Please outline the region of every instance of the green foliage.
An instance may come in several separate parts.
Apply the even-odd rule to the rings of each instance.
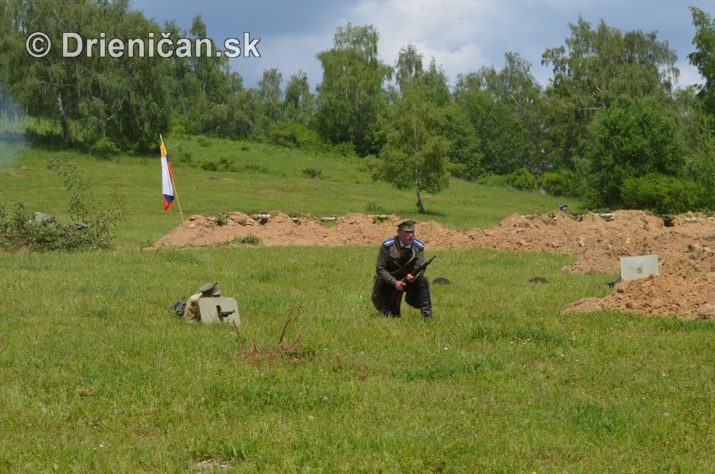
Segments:
[[[508,186],[507,179],[509,175],[498,175],[491,173],[486,173],[479,176],[476,181],[478,184],[488,186]]]
[[[507,174],[526,165],[527,161],[527,152],[524,131],[517,115],[503,102],[495,100],[486,92],[481,89],[474,76],[465,76],[458,80],[455,102],[463,109],[473,128],[478,134],[478,155],[474,155],[471,167],[473,173],[483,170],[488,173]],[[479,154],[482,158],[476,164]]]
[[[525,168],[520,168],[515,170],[506,176],[506,183],[516,189],[523,190],[536,190],[538,187],[537,179]]]
[[[661,214],[676,214],[707,207],[705,202],[706,190],[695,183],[681,178],[654,173],[650,173],[645,176],[625,179],[621,187],[621,193],[624,206],[628,208],[649,210]]]
[[[544,173],[541,178],[541,187],[548,193],[555,196],[564,196],[579,197],[585,195],[587,188],[587,184],[583,177],[573,171],[562,169]]]
[[[219,167],[217,163],[212,161],[205,161],[200,164],[200,168],[205,171],[219,171]]]
[[[128,2],[51,2],[40,0],[24,2],[9,0],[3,4],[3,18],[9,21],[1,31],[5,64],[0,71],[3,80],[30,116],[54,121],[61,129],[60,138],[66,144],[89,149],[104,138],[108,139],[117,147],[127,151],[155,149],[157,131],[168,128],[169,95],[166,82],[158,79],[169,76],[169,61],[155,61],[150,58],[128,57],[105,59],[96,54],[90,57],[83,55],[68,60],[61,55],[62,48],[54,47],[43,60],[37,60],[25,52],[25,38],[29,31],[42,31],[49,35],[55,45],[59,44],[63,32],[72,31],[87,37],[95,37],[100,30],[109,38],[146,38],[149,31],[159,37],[159,26],[147,20],[139,13],[128,12]]]
[[[264,70],[263,75],[258,85],[258,92],[260,99],[260,106],[262,122],[259,126],[260,130],[264,133],[268,132],[272,126],[280,120],[283,114],[282,93],[281,89],[282,75],[277,69],[273,68],[272,69]]]
[[[455,93],[455,97],[464,110],[470,110],[468,103],[473,99],[480,99],[478,91],[489,97],[492,101],[509,110],[521,125],[518,135],[523,142],[523,162],[515,166],[523,165],[532,172],[542,172],[546,167],[542,148],[543,122],[542,113],[543,102],[541,86],[531,73],[531,64],[515,53],[508,52],[504,54],[505,65],[499,72],[493,67],[483,67],[475,73],[459,76]],[[476,125],[474,129],[482,135],[482,140],[492,140],[491,131],[486,129],[482,132]],[[492,172],[510,172],[503,169],[490,165]],[[471,117],[475,124],[478,119],[473,110]],[[483,104],[477,108],[484,108]]]
[[[463,109],[454,104],[450,104],[445,110],[445,119],[442,133],[449,143],[449,149],[448,154],[450,162],[450,171],[453,176],[470,179],[474,179],[483,172],[482,165],[483,156],[479,149],[479,141],[476,130],[472,125]]]
[[[284,100],[285,116],[288,121],[296,122],[306,126],[312,121],[315,114],[315,98],[311,92],[307,74],[302,71],[291,76],[286,87]]]
[[[31,216],[22,203],[17,203],[13,213],[9,214],[0,206],[0,248],[8,250],[18,250],[25,249],[38,252],[47,251],[70,251],[93,250],[108,248],[111,243],[107,240],[97,240],[95,233],[90,233],[88,228],[78,227],[74,225],[63,225],[55,222],[43,224],[35,223]]]
[[[302,174],[307,177],[315,179],[321,179],[322,177],[322,172],[320,169],[312,168],[306,168],[302,170]]]
[[[210,221],[211,220],[218,226],[223,226],[227,224],[229,220],[228,215],[225,213],[220,213],[210,217]]]
[[[115,193],[106,201],[99,200],[88,191],[87,177],[67,161],[56,158],[50,161],[49,166],[61,179],[69,195],[68,211],[70,215],[78,223],[70,225],[63,225],[56,222],[36,223],[27,212],[23,203],[17,203],[13,215],[8,215],[4,208],[0,208],[0,247],[13,250],[25,248],[34,251],[75,251],[105,249],[110,248],[115,237],[118,224],[124,219],[124,207],[122,197]]]
[[[262,114],[260,95],[256,90],[250,89],[231,94],[224,102],[212,105],[207,104],[190,112],[191,121],[195,124],[191,131],[195,133],[205,133],[216,137],[238,139],[264,139],[265,129],[261,127],[266,123]]]
[[[327,149],[316,132],[299,123],[290,121],[282,121],[274,125],[270,130],[269,134],[271,143],[291,148],[297,148],[309,151],[317,151]]]
[[[583,156],[587,138],[587,130],[597,111],[608,109],[622,96],[637,98],[649,97],[658,102],[667,102],[678,74],[675,64],[677,57],[666,41],[660,41],[656,32],[645,33],[639,30],[624,32],[606,25],[602,19],[595,28],[581,17],[575,24],[570,24],[571,36],[565,40],[565,45],[545,50],[542,57],[542,64],[553,66],[553,77],[547,90],[543,111],[545,136],[542,145],[553,167],[574,168],[573,157]]]
[[[590,161],[591,171],[589,178],[591,186],[596,194],[597,206],[617,207],[624,203],[620,187],[626,179],[640,177],[652,173],[676,176],[683,172],[685,160],[685,146],[675,121],[659,106],[649,100],[631,100],[623,99],[598,115],[590,129],[590,136],[585,157]]]
[[[101,158],[106,158],[110,156],[118,154],[120,150],[108,137],[104,136],[95,141],[91,148],[91,152]]]
[[[693,41],[696,51],[688,54],[689,62],[697,68],[701,76],[705,79],[705,83],[698,94],[708,114],[715,115],[715,23],[709,14],[696,7],[691,6],[690,9],[696,31]]]
[[[248,234],[244,236],[234,239],[233,243],[241,245],[250,245],[254,246],[259,245],[262,243],[261,239],[257,236],[253,234]]]
[[[418,212],[424,212],[421,196],[422,191],[434,193],[440,192],[449,185],[448,154],[449,146],[448,141],[437,133],[443,126],[444,117],[443,111],[425,96],[426,88],[416,83],[403,93],[402,98],[382,121],[383,126],[387,133],[387,142],[378,159],[369,161],[373,178],[383,180],[390,183],[398,189],[415,189],[417,197]]]
[[[333,48],[317,54],[323,69],[323,80],[318,87],[317,108],[317,119],[319,133],[332,144],[351,142],[357,152],[362,156],[379,151],[381,145],[378,141],[377,116],[386,105],[386,96],[382,89],[382,83],[390,76],[390,68],[380,62],[377,55],[378,33],[372,26],[354,26],[349,24],[336,30]]]

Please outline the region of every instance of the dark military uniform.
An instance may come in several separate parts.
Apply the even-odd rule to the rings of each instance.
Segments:
[[[374,305],[383,315],[397,317],[401,315],[400,307],[403,293],[395,288],[396,279],[394,275],[403,270],[411,268],[417,265],[423,265],[425,261],[424,254],[424,244],[417,239],[413,239],[410,247],[403,248],[398,237],[395,237],[384,241],[379,250],[376,266],[376,274],[373,289],[372,300]],[[406,301],[410,306],[420,309],[423,316],[429,319],[432,315],[432,308],[428,282],[424,276],[420,277],[412,283],[406,285]]]

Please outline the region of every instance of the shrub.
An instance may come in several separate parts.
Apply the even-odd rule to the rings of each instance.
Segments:
[[[376,201],[369,201],[366,206],[366,210],[368,213],[377,214],[389,214],[390,212],[386,208],[382,206]]]
[[[479,176],[476,183],[487,186],[507,186],[507,175],[498,175],[491,173],[486,173]]]
[[[269,134],[271,143],[290,148],[297,148],[311,151],[317,151],[323,149],[323,144],[317,133],[298,123],[282,121],[277,123],[270,129]]]
[[[332,148],[333,153],[347,157],[353,157],[357,156],[355,149],[352,143],[348,142],[344,142],[334,145]]]
[[[662,214],[680,213],[705,207],[705,189],[694,182],[679,178],[653,173],[642,177],[625,179],[620,190],[624,205],[629,208],[645,209]]]
[[[320,179],[322,178],[322,171],[318,169],[312,168],[307,168],[302,171],[303,175],[304,175],[311,178]]]
[[[556,171],[544,173],[542,177],[542,188],[548,193],[554,196],[564,196],[579,197],[584,195],[587,189],[587,185],[584,179],[576,173],[568,170],[561,169]]]
[[[201,162],[200,167],[202,170],[209,171],[219,171],[217,163],[210,161],[203,161],[205,162]]]
[[[248,164],[243,164],[239,166],[237,171],[250,172],[269,174],[270,170],[263,166],[253,163],[246,163]]]
[[[598,198],[598,206],[617,206],[626,203],[620,191],[625,180],[644,176],[655,173],[663,175],[676,176],[684,169],[686,150],[678,125],[668,112],[659,105],[648,99],[633,99],[623,98],[610,107],[598,113],[590,126],[585,153],[591,167],[589,175],[590,184]]]
[[[112,140],[105,136],[96,141],[91,147],[91,152],[99,157],[104,158],[119,153],[119,149],[112,141]]]
[[[105,249],[110,247],[115,235],[117,225],[124,217],[124,207],[122,198],[116,193],[111,196],[109,202],[101,202],[88,191],[85,178],[74,166],[62,159],[55,158],[50,161],[49,166],[63,181],[65,187],[70,195],[68,210],[73,220],[81,221],[71,225],[63,225],[56,222],[48,222],[40,224],[34,222],[22,203],[17,203],[11,216],[0,206],[0,246],[10,250],[26,248],[32,251],[71,251]]]
[[[470,180],[472,177],[467,165],[463,163],[451,162],[448,165],[448,170],[451,175],[456,178]]]
[[[260,245],[262,241],[259,237],[253,234],[248,234],[245,236],[234,239],[234,243],[246,245]]]
[[[524,168],[519,168],[506,176],[506,183],[516,189],[523,190],[534,190],[538,188],[538,184],[536,179],[533,174]]]
[[[228,220],[228,215],[225,213],[221,213],[210,217],[210,221],[211,220],[218,226],[223,226],[227,224],[229,219]]]

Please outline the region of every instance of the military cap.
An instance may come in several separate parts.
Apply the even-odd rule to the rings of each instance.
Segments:
[[[415,230],[416,221],[411,219],[404,219],[397,222],[397,227],[399,230],[410,231],[414,232]]]
[[[208,293],[210,292],[212,296],[221,296],[221,292],[218,285],[218,282],[212,282],[206,284],[202,286],[199,290],[200,293]]]

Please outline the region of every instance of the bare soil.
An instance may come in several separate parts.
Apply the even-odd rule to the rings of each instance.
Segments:
[[[589,298],[570,304],[564,312],[591,312],[601,309],[626,311],[649,315],[674,315],[686,319],[715,319],[715,222],[713,217],[690,214],[677,217],[669,227],[659,218],[640,211],[616,211],[609,220],[593,213],[577,216],[562,212],[526,216],[512,215],[489,230],[471,229],[462,232],[445,227],[433,221],[421,222],[418,227],[418,237],[431,249],[466,248],[477,247],[526,252],[545,252],[579,256],[578,261],[564,270],[580,273],[618,273],[620,256],[659,255],[660,276],[618,283],[611,294],[604,298]],[[308,216],[294,222],[287,214],[275,213],[263,224],[247,215],[236,212],[228,215],[223,225],[208,217],[195,215],[156,242],[154,248],[200,247],[233,244],[250,235],[258,237],[264,246],[316,245],[331,246],[356,245],[374,245],[393,235],[398,216],[377,223],[364,214],[351,214],[339,219],[333,227],[327,227],[316,218]]]

